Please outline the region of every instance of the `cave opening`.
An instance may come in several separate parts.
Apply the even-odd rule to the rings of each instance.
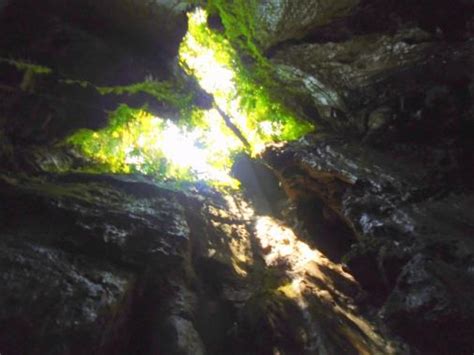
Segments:
[[[321,0],[292,1],[272,0],[42,0],[0,0],[0,266],[0,353],[5,354],[320,354],[472,354],[473,345],[473,211],[473,111],[473,6],[466,0],[434,1],[425,12],[427,1]]]
[[[312,125],[299,119],[270,95],[265,87],[256,81],[239,56],[222,34],[209,28],[207,11],[199,7],[188,14],[188,31],[181,43],[179,51],[179,70],[184,72],[185,81],[197,81],[200,87],[197,94],[207,96],[208,107],[200,107],[187,101],[178,102],[179,110],[177,117],[158,117],[148,112],[146,107],[137,109],[122,105],[110,115],[108,127],[95,131],[81,129],[65,140],[88,158],[94,166],[86,168],[117,173],[138,173],[147,175],[159,181],[171,182],[181,187],[197,182],[205,182],[214,187],[236,189],[240,183],[230,174],[236,158],[244,153],[254,158],[270,143],[297,139],[314,129]]]

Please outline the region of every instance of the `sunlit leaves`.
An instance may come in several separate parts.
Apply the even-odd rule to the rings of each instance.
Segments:
[[[68,139],[68,142],[79,148],[85,155],[93,160],[96,165],[114,173],[147,172],[151,172],[155,173],[159,171],[159,166],[152,166],[148,167],[146,163],[151,159],[160,162],[160,154],[151,147],[146,145],[147,141],[153,139],[152,135],[162,131],[163,127],[163,122],[159,120],[154,120],[151,116],[140,110],[134,110],[124,105],[121,106],[111,115],[108,127],[100,131],[80,130]],[[155,132],[150,135],[145,132]]]
[[[194,182],[203,180],[218,186],[235,186],[236,182],[228,175],[232,164],[231,154],[242,149],[241,144],[222,122],[217,112],[194,110],[190,119],[200,126],[191,129],[191,125],[179,127],[172,122],[154,116],[142,110],[130,108],[123,104],[111,116],[107,127],[99,131],[85,130],[80,130],[69,138],[68,142],[77,148],[87,157],[91,159],[96,170],[117,173],[140,173],[152,176],[161,181],[169,181]]]
[[[152,176],[161,181],[190,182],[205,181],[215,186],[236,187],[236,181],[229,176],[235,155],[245,150],[255,155],[271,142],[297,139],[312,129],[311,125],[299,120],[269,94],[268,87],[259,82],[237,54],[232,46],[221,33],[212,31],[207,24],[207,13],[201,9],[189,14],[189,30],[181,45],[180,52],[180,64],[189,75],[194,75],[202,88],[213,96],[215,107],[207,111],[192,107],[190,98],[183,94],[178,83],[148,81],[123,87],[94,87],[102,94],[125,94],[139,92],[146,92],[180,109],[181,116],[177,123],[163,118],[155,117],[144,111],[122,105],[111,115],[108,127],[98,131],[80,130],[67,140],[92,160],[95,170],[117,173],[140,173]],[[225,113],[225,119],[219,111]]]
[[[193,100],[192,94],[185,89],[181,83],[169,81],[146,80],[142,82],[134,83],[129,85],[117,86],[98,86],[88,81],[80,80],[65,79],[60,82],[70,85],[78,85],[82,87],[89,87],[94,89],[102,95],[106,95],[110,94],[119,95],[126,94],[131,95],[139,93],[146,93],[157,99],[158,101],[166,103],[180,109],[184,109],[190,106]]]
[[[255,34],[256,28],[254,19],[258,4],[257,0],[207,0],[206,7],[209,12],[220,14],[219,15],[226,30],[226,35],[233,44],[237,45],[239,50],[245,51],[247,55],[251,56],[259,62],[265,62],[265,59],[255,41]]]
[[[312,130],[312,126],[299,120],[295,117],[280,104],[271,98],[266,88],[256,82],[231,45],[222,34],[211,31],[207,25],[207,13],[202,9],[198,9],[189,15],[189,22],[188,33],[182,43],[180,51],[180,61],[186,70],[197,78],[202,88],[213,95],[216,103],[231,119],[250,144],[251,154],[257,154],[268,142],[297,139],[302,135]]]

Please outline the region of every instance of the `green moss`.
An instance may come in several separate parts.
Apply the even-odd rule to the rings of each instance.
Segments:
[[[284,106],[272,93],[271,87],[273,82],[267,62],[259,53],[255,45],[246,47],[256,60],[253,67],[246,65],[232,43],[232,39],[238,38],[246,38],[246,43],[254,43],[251,36],[252,26],[245,13],[243,0],[226,4],[233,4],[234,13],[230,14],[223,10],[224,2],[213,2],[208,6],[218,8],[233,19],[233,24],[238,27],[229,41],[227,27],[225,35],[211,30],[207,24],[207,13],[199,9],[189,15],[188,33],[181,46],[180,53],[180,62],[188,73],[195,76],[205,90],[213,95],[217,104],[229,117],[245,138],[250,144],[250,153],[255,154],[261,150],[267,143],[298,139],[304,134],[314,130],[312,125],[299,119],[296,115]]]
[[[77,85],[86,88],[92,88],[102,95],[121,95],[126,94],[131,95],[141,93],[145,93],[150,95],[160,102],[168,104],[173,107],[183,110],[189,109],[192,104],[194,99],[194,95],[186,86],[185,82],[173,81],[166,81],[148,80],[121,86],[100,86],[96,85],[91,82],[83,80],[67,79],[60,79],[59,82],[69,85]],[[27,91],[34,86],[34,76],[52,74],[53,69],[40,65],[17,59],[0,58],[0,63],[6,63],[14,67],[18,70],[24,72],[24,77],[21,86],[22,90]]]
[[[266,63],[265,57],[262,54],[256,42],[255,35],[256,28],[255,19],[257,4],[257,0],[207,0],[206,10],[211,14],[218,14],[225,28],[225,35],[233,45],[246,52],[246,54],[251,56],[262,63]]]
[[[213,127],[213,123],[222,124],[219,120],[204,118],[205,111],[194,110],[191,118],[185,121],[192,121],[197,125],[191,130],[188,126],[180,127],[169,121],[152,115],[141,109],[134,109],[122,104],[110,117],[108,126],[102,130],[94,131],[86,129],[80,130],[68,138],[65,143],[71,145],[77,149],[86,157],[90,159],[91,164],[83,169],[88,172],[137,173],[148,175],[159,181],[163,181],[183,186],[187,184],[205,180],[217,187],[236,187],[236,181],[228,176],[232,163],[232,150],[237,151],[242,148],[230,132],[226,131],[224,126]]]
[[[224,26],[224,35],[241,59],[245,58],[246,65],[241,61],[239,66],[243,76],[250,78],[264,88],[270,96],[275,94],[277,90],[273,76],[273,67],[271,63],[264,54],[258,41],[256,34],[258,30],[255,19],[257,14],[258,0],[208,0],[205,8],[210,15],[218,15]],[[273,97],[274,101],[279,101],[278,97]]]
[[[34,93],[36,88],[36,77],[40,75],[48,75],[52,73],[52,71],[50,68],[18,59],[8,59],[0,57],[0,63],[5,63],[14,67],[19,71],[23,72],[23,78],[19,88],[23,91],[30,93]],[[16,90],[16,88],[4,86],[4,89],[11,90]]]
[[[1,58],[0,56],[0,63],[3,62],[15,67],[18,70],[24,72],[28,72],[37,75],[43,75],[50,74],[52,73],[52,69],[48,68],[48,67],[37,64],[32,63],[19,59],[13,59]]]
[[[111,87],[98,87],[89,82],[69,80],[63,81],[70,85],[92,86],[101,94],[130,94],[145,92],[179,109],[180,117],[177,124],[158,117],[154,117],[145,111],[132,109],[124,105],[111,115],[109,125],[101,131],[80,130],[66,141],[92,160],[93,170],[117,173],[139,173],[152,176],[158,180],[191,183],[204,180],[218,187],[228,186],[236,187],[236,182],[228,176],[236,154],[246,150],[255,155],[269,143],[296,139],[313,130],[312,125],[300,119],[278,101],[269,89],[271,79],[266,61],[253,44],[253,26],[243,0],[233,2],[211,1],[208,6],[218,11],[224,11],[224,6],[235,6],[226,26],[239,26],[231,40],[245,40],[241,44],[247,46],[249,55],[255,58],[254,67],[246,65],[231,42],[221,33],[212,31],[207,24],[207,13],[201,9],[189,14],[189,30],[180,47],[180,64],[189,75],[194,75],[203,89],[214,97],[214,108],[205,111],[192,106],[193,97],[184,83],[148,81],[127,86]]]
[[[147,174],[155,174],[160,178],[164,178],[165,169],[165,165],[162,161],[163,156],[149,147],[144,147],[139,153],[138,148],[141,134],[152,130],[156,131],[151,134],[156,134],[162,131],[165,123],[161,121],[156,121],[152,122],[152,117],[142,110],[133,109],[125,105],[121,105],[116,111],[111,114],[108,126],[102,130],[96,131],[86,129],[80,130],[68,138],[66,142],[80,149],[85,156],[91,158],[94,165],[94,169],[98,171],[106,171],[114,173],[128,173],[139,172]],[[134,160],[133,157],[139,157],[141,160]]]
[[[110,95],[108,94],[121,95],[126,94],[131,95],[139,93],[145,93],[150,95],[157,99],[158,101],[167,103],[177,108],[183,109],[192,105],[193,95],[190,91],[187,91],[183,83],[180,83],[168,81],[147,80],[145,81],[122,86],[97,86],[90,82],[86,81],[66,79],[60,82],[71,85],[78,85],[82,87],[91,87],[93,88],[102,95]]]

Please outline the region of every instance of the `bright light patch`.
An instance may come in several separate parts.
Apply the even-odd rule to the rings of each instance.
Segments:
[[[276,102],[272,100],[262,85],[255,82],[249,76],[237,53],[224,36],[209,29],[207,25],[207,12],[199,8],[189,14],[188,31],[180,47],[180,62],[188,73],[195,76],[204,90],[213,95],[216,104],[224,111],[250,144],[250,152],[255,155],[265,148],[265,144],[276,141],[296,139],[312,129],[311,125],[299,121],[285,110]]]
[[[188,168],[195,174],[198,179],[214,181],[225,184],[230,184],[234,181],[229,175],[230,165],[224,166],[220,169],[215,167],[215,159],[222,161],[229,157],[225,156],[233,149],[237,149],[238,145],[223,134],[222,128],[214,123],[220,122],[216,118],[218,112],[214,110],[210,110],[205,113],[206,119],[211,123],[206,131],[197,129],[191,131],[187,131],[179,127],[171,122],[167,122],[162,135],[162,139],[156,142],[156,147],[162,152],[164,156],[171,164],[176,165],[180,168]],[[216,148],[221,149],[221,153],[215,151]]]
[[[68,138],[68,142],[78,147],[85,156],[89,157],[100,171],[107,171],[115,173],[139,173],[153,176],[162,181],[193,182],[204,180],[217,187],[222,186],[238,187],[238,183],[229,176],[235,154],[245,150],[255,155],[265,148],[266,144],[278,140],[299,138],[301,132],[307,132],[307,126],[301,126],[267,95],[262,85],[255,83],[233,48],[221,33],[213,32],[207,25],[207,12],[199,8],[189,14],[188,32],[181,45],[179,54],[180,64],[188,74],[194,76],[204,90],[211,94],[217,107],[206,111],[198,108],[177,105],[182,115],[176,124],[165,118],[155,117],[143,110],[135,109],[122,105],[111,115],[109,125],[104,129],[97,131],[81,130]],[[159,100],[164,94],[160,91],[163,87],[172,92],[175,84],[163,81],[150,92],[158,92]],[[142,82],[133,86],[143,87]],[[221,117],[220,111],[225,113],[225,117]]]
[[[185,52],[181,51],[181,60],[185,62],[192,70],[199,73],[199,83],[204,90],[210,93],[224,95],[235,92],[234,77],[234,72],[223,64],[218,61],[216,57],[216,53],[209,48],[203,46],[192,36],[188,35],[185,40],[187,45],[191,50]]]
[[[263,249],[268,251],[265,256],[265,260],[268,266],[277,263],[282,260],[284,260],[291,265],[293,270],[296,271],[303,267],[309,262],[318,260],[325,257],[317,250],[312,249],[305,243],[299,240],[291,228],[290,228],[283,223],[270,217],[263,216],[258,218],[256,226],[256,235]]]
[[[217,185],[236,186],[236,181],[230,177],[229,173],[232,164],[231,153],[242,149],[241,143],[228,130],[216,110],[202,111],[196,111],[203,123],[202,127],[193,129],[181,127],[174,123],[159,117],[155,117],[141,110],[132,109],[126,106],[121,106],[112,116],[109,126],[99,131],[82,130],[70,137],[69,142],[81,149],[83,153],[108,170],[117,173],[125,173],[136,172],[153,175],[165,180],[190,181],[204,180]]]
[[[207,25],[207,14],[203,9],[198,9],[194,12],[189,14],[189,32],[185,37],[181,46],[180,55],[180,59],[183,64],[198,80],[202,88],[213,95],[216,103],[219,107],[231,117],[232,121],[244,135],[249,142],[251,142],[253,153],[257,153],[263,145],[258,130],[256,130],[247,111],[243,109],[238,87],[237,82],[236,72],[234,67],[237,56],[230,45],[222,38],[217,39],[217,35],[211,32]]]
[[[360,354],[378,353],[389,354],[394,354],[398,353],[391,343],[385,341],[376,331],[374,325],[359,314],[348,297],[347,291],[358,289],[358,285],[352,275],[345,272],[341,264],[337,264],[328,259],[316,249],[312,249],[309,245],[299,239],[289,227],[282,222],[270,217],[263,216],[257,217],[256,230],[256,236],[260,243],[265,262],[269,266],[285,267],[285,274],[289,277],[290,281],[277,289],[286,296],[294,300],[298,304],[309,327],[309,334],[320,334],[317,318],[319,313],[315,310],[314,305],[327,307],[332,308],[333,312],[338,315],[338,324],[334,323],[335,327],[339,328]],[[319,337],[315,337],[313,341],[315,346],[319,345]],[[316,347],[307,347],[315,350]]]
[[[189,14],[190,19],[196,24],[199,25],[205,25],[207,22],[207,18],[208,16],[206,11],[202,8],[197,8],[193,13]]]
[[[158,145],[162,150],[165,157],[171,162],[184,168],[190,167],[201,173],[208,169],[206,162],[206,156],[204,150],[200,149],[196,147],[196,139],[195,135],[183,132],[179,127],[167,121],[166,127],[163,132],[163,139],[157,142]]]
[[[218,97],[223,97],[228,98],[236,93],[235,78],[235,72],[231,65],[231,56],[224,51],[219,52],[215,46],[208,40],[212,37],[211,31],[206,27],[207,19],[207,13],[202,9],[198,9],[189,14],[189,31],[181,44],[180,57],[181,62],[196,75],[202,88],[206,91]],[[207,34],[206,39],[201,36],[196,36],[197,32]],[[226,49],[230,52],[230,46]]]

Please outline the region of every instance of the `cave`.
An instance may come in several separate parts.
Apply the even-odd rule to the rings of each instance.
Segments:
[[[0,0],[0,355],[174,355],[435,354],[470,355],[474,353],[474,42],[474,3],[469,0],[299,0]]]

